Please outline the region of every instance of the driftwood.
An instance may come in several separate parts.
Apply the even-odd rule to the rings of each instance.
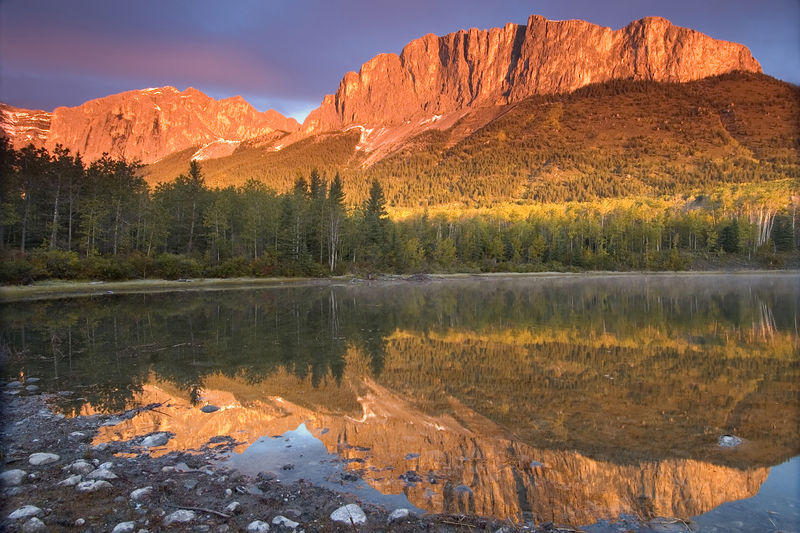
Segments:
[[[212,509],[197,507],[178,505],[167,503],[167,506],[179,509],[189,510],[208,513],[216,515],[225,518],[229,518],[232,516]]]

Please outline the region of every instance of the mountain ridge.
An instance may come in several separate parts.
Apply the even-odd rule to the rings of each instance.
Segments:
[[[12,145],[18,148],[31,142],[37,147],[42,146],[51,150],[59,144],[81,154],[85,161],[93,161],[106,153],[114,158],[137,159],[147,164],[195,145],[208,145],[222,142],[229,145],[229,150],[215,151],[229,156],[240,142],[278,132],[290,133],[300,126],[295,119],[287,118],[273,110],[259,112],[241,96],[217,100],[192,87],[180,91],[171,85],[123,92],[88,101],[76,107],[59,106],[50,113],[38,110],[28,110],[5,105],[0,110],[0,125],[4,134],[12,140]]]

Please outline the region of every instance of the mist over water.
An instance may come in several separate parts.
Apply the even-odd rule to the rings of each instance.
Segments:
[[[97,440],[128,439],[151,431],[154,424],[176,435],[162,452],[198,448],[222,431],[237,436],[239,454],[301,427],[340,465],[308,468],[321,473],[319,483],[355,484],[384,495],[404,495],[403,501],[431,512],[461,512],[580,525],[625,514],[688,518],[757,494],[773,468],[798,454],[800,278],[795,272],[774,274],[560,276],[476,278],[424,282],[348,283],[268,289],[126,295],[18,303],[3,306],[4,378],[39,377],[47,391],[76,391],[72,398],[60,398],[54,406],[66,413],[115,412],[156,401],[162,414],[148,411],[98,434]],[[739,436],[745,443],[733,450],[716,445],[725,433]],[[199,408],[210,403],[222,409],[204,414]]]

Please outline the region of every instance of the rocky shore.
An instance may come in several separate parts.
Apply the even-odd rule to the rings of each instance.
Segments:
[[[426,515],[420,516],[403,509],[390,510],[360,502],[353,497],[318,487],[304,481],[285,484],[269,473],[250,478],[220,465],[220,460],[234,445],[234,439],[228,436],[214,437],[203,447],[190,453],[172,453],[155,458],[148,453],[148,449],[164,444],[172,436],[168,433],[153,433],[122,442],[93,444],[93,438],[101,426],[114,425],[135,415],[135,410],[117,414],[68,417],[54,412],[49,405],[56,395],[40,394],[34,380],[2,384],[2,502],[1,531],[67,531],[127,533],[165,530],[203,532],[427,531],[556,531],[554,525],[514,524],[474,516]]]

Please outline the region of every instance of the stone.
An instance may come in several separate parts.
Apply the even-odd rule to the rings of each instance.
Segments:
[[[25,478],[27,474],[26,472],[20,469],[15,469],[9,470],[0,473],[0,484],[7,487],[12,486],[20,485]]]
[[[106,442],[102,442],[97,444],[92,447],[92,450],[101,452],[104,451],[110,447],[110,443]]]
[[[30,378],[26,378],[26,383],[31,383],[31,384],[40,382],[40,378],[34,377],[28,377]]]
[[[119,477],[110,470],[106,468],[99,468],[86,475],[87,479],[104,480],[109,481],[115,479]]]
[[[34,466],[40,466],[50,464],[60,460],[60,456],[56,454],[52,453],[41,453],[35,453],[30,455],[29,459],[29,463]]]
[[[719,436],[718,443],[719,446],[725,448],[733,448],[737,447],[742,444],[743,440],[739,437],[732,435],[727,434],[720,437]]]
[[[169,526],[173,524],[180,523],[186,523],[190,522],[195,519],[195,512],[190,510],[180,509],[170,514],[165,517],[164,522],[164,526]]]
[[[393,510],[389,517],[387,521],[389,523],[406,519],[409,517],[410,511],[406,508],[399,508],[394,510]]]
[[[74,525],[79,527],[84,525],[86,521],[82,518],[78,518],[74,523]]]
[[[269,531],[269,525],[265,522],[258,520],[256,520],[249,523],[246,529],[247,532],[252,533],[264,533]]]
[[[77,474],[85,475],[90,473],[94,471],[95,467],[93,465],[82,459],[80,459],[70,464],[67,468],[70,472]]]
[[[29,392],[35,392],[39,390],[39,387],[35,385],[29,385],[25,387],[25,390]]]
[[[112,488],[112,484],[105,480],[91,480],[89,481],[84,481],[80,483],[76,486],[76,490],[80,492],[84,492],[88,493],[95,492],[101,490]]]
[[[148,486],[133,490],[130,494],[130,500],[141,500],[146,498],[150,496],[153,490],[153,486]]]
[[[274,525],[280,526],[292,529],[296,529],[299,525],[299,523],[291,520],[283,515],[278,515],[273,518],[272,523]]]
[[[42,509],[38,507],[31,505],[26,505],[17,509],[7,516],[12,520],[17,520],[26,519],[31,517],[36,516],[42,513]]]
[[[230,503],[225,507],[225,512],[229,513],[230,514],[236,514],[240,509],[241,504],[237,501],[234,501]]]
[[[18,389],[23,387],[23,383],[19,381],[12,381],[8,383],[7,383],[5,387],[9,389]]]
[[[346,524],[353,524],[358,525],[366,522],[367,518],[363,510],[356,504],[348,504],[341,507],[332,512],[330,516],[331,520]]]
[[[221,410],[220,409],[220,408],[216,406],[212,405],[209,404],[202,407],[200,410],[205,413],[210,413]]]
[[[59,486],[74,486],[80,483],[83,477],[79,474],[74,474],[61,481],[56,484]]]
[[[141,446],[145,448],[160,446],[164,445],[168,442],[170,437],[165,433],[156,433],[145,437],[141,443]]]
[[[32,517],[26,521],[23,525],[21,529],[22,533],[35,533],[44,532],[48,530],[44,522],[42,522],[38,517]]]
[[[126,521],[128,522],[123,522],[119,523],[113,528],[112,533],[133,533],[135,530],[135,522],[131,521]]]

